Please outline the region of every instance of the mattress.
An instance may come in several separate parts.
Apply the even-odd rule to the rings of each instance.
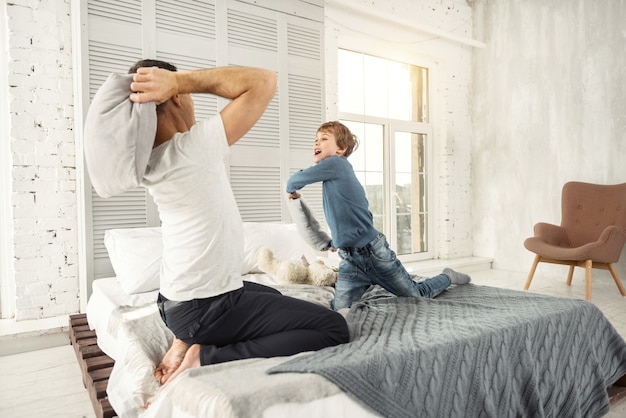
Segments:
[[[129,294],[124,291],[115,277],[94,280],[92,287],[92,294],[88,301],[86,312],[90,329],[95,330],[98,337],[98,345],[103,352],[115,360],[119,357],[118,335],[121,324],[127,321],[158,313],[158,309],[155,303],[158,295],[158,290],[141,293]],[[247,281],[262,284],[276,288],[286,295],[297,297],[328,307],[333,296],[332,288],[320,288],[312,286],[299,286],[278,285],[268,274],[258,273],[241,276]]]
[[[115,360],[120,356],[118,340],[118,335],[121,324],[126,321],[158,313],[156,302],[158,291],[154,291],[130,295],[123,291],[115,277],[94,280],[92,287],[92,294],[88,301],[86,312],[90,329],[95,330],[98,337],[98,345],[103,352]]]
[[[154,369],[169,347],[173,336],[161,320],[156,305],[157,291],[128,295],[121,288],[115,277],[94,280],[92,295],[88,303],[87,315],[90,328],[96,331],[100,348],[116,361],[108,381],[107,396],[119,417],[169,417],[252,416],[292,417],[306,410],[309,417],[356,416],[367,418],[380,416],[352,399],[348,394],[321,376],[312,374],[288,373],[272,376],[266,373],[270,368],[297,356],[242,360],[186,371],[174,381],[163,387],[153,378]],[[334,292],[332,288],[306,285],[277,285],[267,274],[249,274],[244,276],[245,280],[275,287],[283,294],[326,306],[330,306]],[[152,405],[146,410],[144,405],[149,399]],[[224,386],[225,381],[231,382],[230,386]],[[193,394],[197,399],[188,399]]]

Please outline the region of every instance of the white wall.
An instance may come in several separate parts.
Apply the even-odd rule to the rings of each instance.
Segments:
[[[486,42],[486,48],[475,51],[473,86],[474,141],[472,148],[472,174],[474,254],[494,257],[494,268],[528,272],[534,255],[523,247],[524,238],[531,236],[534,223],[541,221],[560,224],[560,196],[562,185],[570,180],[604,183],[626,183],[626,53],[626,1],[561,0],[557,1],[531,0],[520,2],[489,0],[475,0],[473,5],[475,37]],[[541,264],[542,271],[566,275],[564,267]],[[618,269],[626,278],[626,257],[622,256]]]
[[[14,0],[6,3],[7,25],[2,24],[2,36],[8,46],[8,114],[2,118],[9,124],[2,129],[2,141],[10,142],[10,156],[3,156],[3,164],[8,164],[13,179],[8,192],[10,207],[5,208],[14,228],[2,242],[12,242],[15,300],[15,316],[17,320],[42,318],[77,312],[79,308],[77,253],[77,214],[73,117],[72,41],[69,1],[45,0],[40,1]],[[13,278],[1,277],[4,283]]]
[[[12,188],[12,170],[11,145],[8,139],[10,135],[8,65],[8,42],[6,42],[6,32],[3,28],[0,32],[0,163],[0,318],[14,316],[14,309],[15,291],[13,278],[13,248],[12,239],[13,223],[10,196]],[[5,2],[1,2],[0,7],[0,27],[6,28],[8,20]]]

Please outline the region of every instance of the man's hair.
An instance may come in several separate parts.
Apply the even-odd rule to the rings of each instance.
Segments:
[[[143,59],[138,61],[128,69],[128,74],[132,74],[136,73],[138,68],[145,67],[156,67],[164,69],[171,71],[176,72],[177,70],[176,66],[167,62],[153,59]],[[158,105],[156,107],[157,113],[162,112],[164,103],[162,103]]]
[[[334,134],[335,136],[338,147],[346,150],[343,156],[348,157],[358,148],[359,142],[356,136],[344,125],[338,121],[331,121],[322,124],[318,129],[317,132],[329,132]]]
[[[178,69],[173,65],[167,62],[153,59],[142,59],[134,64],[134,65],[130,67],[128,72],[129,74],[136,73],[138,68],[145,67],[156,67],[164,69],[175,72]]]

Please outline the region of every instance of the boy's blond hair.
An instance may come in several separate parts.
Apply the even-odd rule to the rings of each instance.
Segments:
[[[326,132],[333,133],[336,139],[337,145],[340,149],[345,149],[343,156],[348,157],[358,148],[359,143],[357,137],[344,125],[338,121],[331,121],[323,124],[318,128],[317,132]]]

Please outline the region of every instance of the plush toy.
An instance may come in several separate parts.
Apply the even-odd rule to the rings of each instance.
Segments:
[[[321,286],[333,286],[337,279],[337,273],[333,268],[326,266],[322,260],[317,260],[311,264],[304,256],[297,260],[282,260],[275,258],[271,250],[263,246],[258,253],[258,265],[261,270],[268,274],[276,281],[281,284],[307,284]]]

